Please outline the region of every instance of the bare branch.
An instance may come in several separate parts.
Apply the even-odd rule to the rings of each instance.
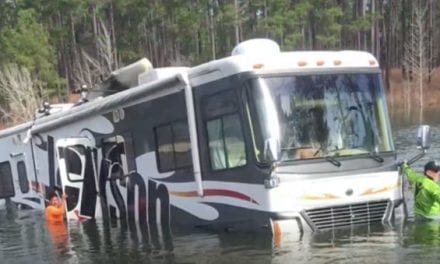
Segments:
[[[429,31],[426,26],[427,14],[428,10],[426,4],[423,8],[421,3],[414,3],[412,16],[412,21],[408,38],[404,43],[405,55],[403,61],[403,65],[409,74],[408,87],[417,88],[418,103],[420,114],[420,121],[423,120],[424,96],[424,89],[425,83],[431,72],[429,67],[430,63],[429,52]]]
[[[79,87],[85,84],[89,87],[93,87],[96,83],[100,82],[101,77],[110,75],[110,74],[115,68],[115,47],[113,47],[110,34],[104,22],[100,20],[98,22],[99,27],[97,39],[96,52],[96,56],[92,56],[84,50],[80,50],[81,57],[75,58],[73,74],[76,87]]]
[[[43,90],[39,85],[39,81],[32,76],[26,68],[15,65],[6,65],[0,72],[0,92],[4,100],[3,104],[0,107],[0,111],[2,122],[16,124],[22,122],[31,120],[34,116],[35,112],[41,104],[43,95]]]

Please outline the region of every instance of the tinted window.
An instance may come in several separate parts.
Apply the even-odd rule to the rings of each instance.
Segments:
[[[223,92],[212,95],[203,99],[203,115],[205,120],[214,118],[220,116],[237,112],[238,107],[237,98],[233,91],[234,90],[229,90]]]
[[[207,122],[208,137],[209,143],[209,149],[211,168],[215,170],[218,170],[243,166],[246,164],[246,154],[242,130],[238,114],[234,114],[218,118]]]
[[[191,149],[188,126],[186,122],[182,121],[178,121],[160,126],[155,128],[155,132],[157,148],[156,150],[158,162],[159,171],[169,171],[181,168],[188,167],[192,165]]]
[[[211,168],[214,170],[219,170],[243,166],[246,165],[246,155],[243,131],[238,112],[238,106],[237,97],[232,89],[227,91],[212,95],[203,99],[204,111],[203,115],[205,120],[208,137],[208,141]]]
[[[13,196],[15,195],[14,189],[12,176],[11,167],[9,162],[2,162],[4,163],[0,163],[0,198],[14,197]]]
[[[26,166],[24,162],[25,161],[19,161],[17,164],[17,169],[19,181],[20,189],[22,193],[26,193],[29,192],[29,183],[26,170]]]
[[[156,128],[156,138],[158,147],[157,151],[159,159],[159,167],[161,171],[167,171],[171,170],[175,167],[174,156],[174,151],[172,129],[171,125],[167,125],[160,127]]]

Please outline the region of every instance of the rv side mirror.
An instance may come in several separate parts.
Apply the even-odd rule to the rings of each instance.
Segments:
[[[430,126],[428,125],[421,125],[418,127],[417,134],[417,148],[424,150],[426,150],[430,148],[431,142],[431,137]]]
[[[269,138],[264,141],[264,159],[267,161],[278,161],[279,157],[279,142],[277,139],[273,138]]]

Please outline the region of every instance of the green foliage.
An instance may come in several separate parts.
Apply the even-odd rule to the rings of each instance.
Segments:
[[[365,16],[361,16],[356,18],[350,22],[350,24],[345,25],[345,27],[348,31],[352,32],[356,32],[370,29],[372,25],[375,21],[378,21],[383,17],[377,14],[366,14]]]
[[[214,58],[228,56],[236,43],[238,34],[239,41],[259,37],[268,37],[278,42],[283,50],[336,49],[343,48],[377,50],[374,43],[378,43],[378,32],[387,29],[399,30],[403,36],[411,21],[409,10],[413,7],[412,1],[386,1],[374,0],[375,6],[372,11],[372,1],[286,0],[119,0],[24,0],[0,1],[0,63],[16,63],[24,66],[46,83],[49,89],[62,86],[61,81],[64,77],[71,88],[77,85],[75,75],[84,70],[78,67],[81,55],[84,51],[99,62],[102,62],[102,55],[97,43],[102,31],[98,24],[102,23],[109,32],[111,39],[111,50],[114,55],[115,65],[122,66],[144,57],[149,58],[155,67],[159,67],[182,64],[188,66],[205,62]],[[398,32],[394,37],[386,42],[389,47],[386,51],[395,57],[400,56],[400,52],[394,50],[401,38]],[[432,30],[433,45],[440,39],[439,31]],[[433,16],[437,15],[440,5],[432,1]],[[438,53],[439,47],[433,46],[432,51]]]
[[[329,7],[331,8],[326,8],[316,12],[317,17],[321,26],[317,39],[321,46],[327,48],[332,48],[336,46],[340,40],[340,34],[342,26],[339,24],[338,19],[343,15],[341,8],[337,7]],[[318,8],[313,10],[319,10]]]
[[[58,75],[54,69],[54,64],[56,60],[53,48],[49,42],[49,38],[48,33],[41,24],[36,21],[34,10],[30,9],[18,11],[16,24],[5,29],[2,35],[2,51],[4,60],[3,63],[15,63],[26,68],[31,72],[36,74],[47,86],[52,93],[56,93],[59,87],[62,83]]]

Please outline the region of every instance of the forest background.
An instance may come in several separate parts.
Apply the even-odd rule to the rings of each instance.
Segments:
[[[144,57],[148,58],[155,67],[174,66],[191,66],[229,55],[233,47],[241,41],[251,38],[271,38],[280,44],[282,50],[332,50],[351,49],[371,52],[379,60],[383,73],[385,85],[391,107],[397,107],[408,113],[418,111],[420,119],[423,120],[423,109],[436,106],[440,101],[440,71],[435,71],[440,63],[440,1],[430,0],[50,0],[0,0],[0,108],[2,120],[10,125],[32,118],[43,100],[54,102],[65,102],[73,92],[84,85],[92,87],[114,70]]]

